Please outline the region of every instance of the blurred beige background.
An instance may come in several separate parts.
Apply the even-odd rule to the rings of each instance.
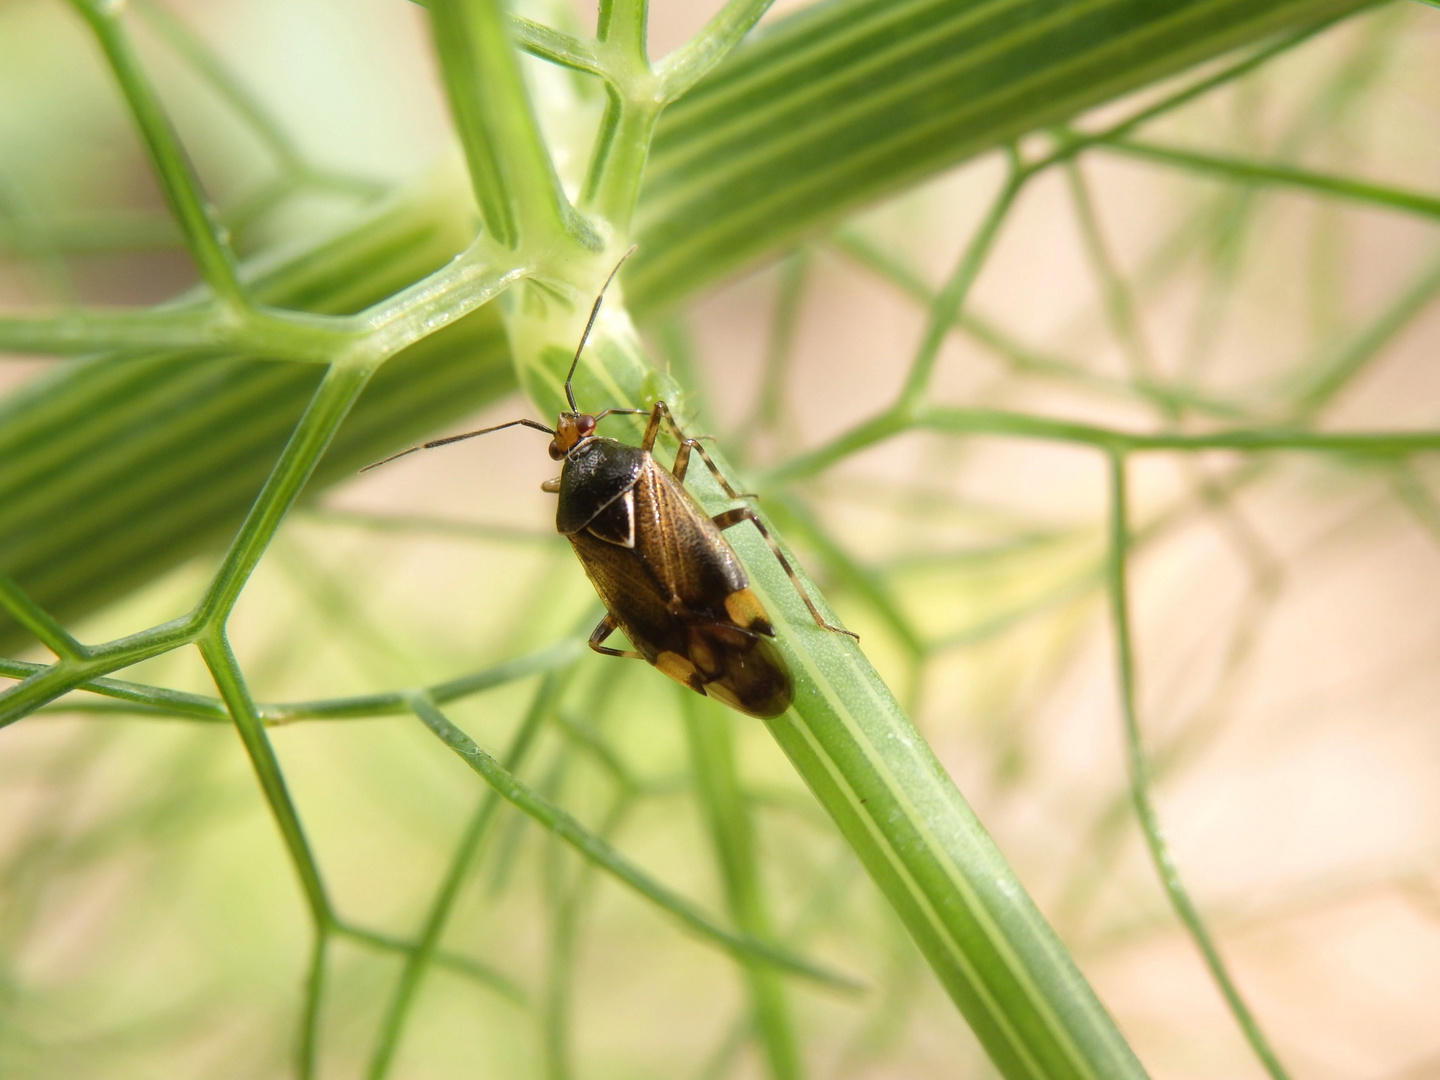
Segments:
[[[1130,563],[1142,716],[1166,839],[1246,998],[1293,1076],[1307,1080],[1440,1078],[1440,471],[1432,455],[1405,471],[1300,453],[1255,458],[1150,454],[1132,465],[1132,518],[1146,537]],[[1263,1076],[1159,887],[1128,808],[1111,639],[1095,568],[1104,551],[1104,463],[1090,451],[1012,440],[906,436],[854,457],[797,493],[849,555],[873,571],[932,650],[917,666],[883,622],[801,543],[803,557],[957,780],[1156,1078]],[[20,1076],[257,1076],[286,1055],[306,932],[292,882],[233,735],[164,722],[43,717],[4,731],[0,767],[0,935],[10,993],[0,1000],[0,1062]],[[1138,329],[1120,332],[1061,170],[1033,182],[1007,221],[968,308],[1037,354],[1073,362],[1089,380],[1017,373],[969,336],[950,336],[930,398],[1146,430],[1172,422],[1126,388],[1127,372],[1194,386],[1272,416],[1295,382],[1339,354],[1436,262],[1435,222],[1300,193],[1252,190],[1096,152],[1080,168]],[[238,610],[235,646],[264,700],[349,694],[444,678],[555,640],[590,602],[583,579],[564,546],[436,531],[368,531],[310,512],[289,523]],[[763,385],[783,267],[760,267],[647,330],[660,357],[688,339],[705,422],[753,473],[851,426],[892,398],[924,330],[924,309],[822,237],[808,250],[792,355],[780,378],[783,427],[735,442]],[[1292,139],[1305,166],[1433,193],[1440,164],[1440,12],[1410,2],[1369,13],[1155,126],[1156,139],[1263,159]],[[320,163],[394,183],[419,175],[448,141],[419,9],[393,0],[195,3],[172,7],[220,50]],[[906,1078],[989,1075],[963,1026],[758,725],[737,724],[746,779],[763,797],[757,827],[782,927],[823,879],[845,895],[817,925],[814,949],[877,985],[860,1004],[795,986],[798,1025],[814,1076]],[[411,927],[478,792],[424,736],[395,720],[277,731],[276,744],[335,893],[353,917],[376,926]],[[744,1004],[733,969],[609,883],[594,890],[572,999],[577,1076],[698,1076]],[[154,208],[157,199],[92,53],[55,4],[22,3],[0,15],[0,145],[32,151],[3,165],[44,214],[96,206]],[[554,503],[538,489],[554,466],[523,431],[408,459],[324,495],[326,509],[548,531]],[[398,1075],[513,1077],[539,1072],[535,1019],[442,972],[431,978]],[[1423,303],[1317,420],[1324,429],[1416,429],[1440,424],[1440,305]],[[848,223],[938,287],[994,194],[1001,163],[984,158]],[[531,835],[503,893],[489,869],[469,889],[453,940],[529,974],[545,960],[547,849]],[[666,881],[709,902],[717,895],[701,824],[686,799],[662,795],[637,806],[616,842]],[[672,699],[653,672],[627,672],[607,730],[647,777],[683,775],[686,758]],[[151,43],[157,74],[221,206],[256,183],[257,158]],[[337,964],[327,1077],[356,1074],[395,965],[345,945]],[[184,258],[167,253],[75,261],[76,290],[97,302],[153,302],[187,282]],[[96,641],[172,616],[191,602],[209,566],[192,565],[75,630]],[[684,39],[716,5],[655,0],[651,36],[656,55]],[[473,732],[505,731],[525,702],[509,687],[456,710]],[[208,693],[198,661],[177,654],[127,675]],[[579,768],[561,800],[589,821],[605,806],[603,776]],[[44,303],[44,275],[14,264],[0,272],[7,307]],[[1318,103],[1358,56],[1369,73],[1329,116]],[[283,209],[265,230],[347,212],[331,200]],[[44,362],[5,361],[0,389],[43,371]],[[476,425],[532,413],[518,398],[473,419]],[[762,1075],[754,1053],[742,1050],[725,1076]],[[43,99],[51,124],[27,130]]]

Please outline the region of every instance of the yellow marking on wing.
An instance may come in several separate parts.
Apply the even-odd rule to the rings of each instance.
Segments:
[[[655,659],[654,666],[665,675],[703,694],[705,685],[695,666],[689,659],[671,651],[663,651]]]
[[[725,599],[725,610],[734,624],[743,628],[757,630],[764,633],[770,632],[771,625],[764,607],[749,587],[731,592]]]

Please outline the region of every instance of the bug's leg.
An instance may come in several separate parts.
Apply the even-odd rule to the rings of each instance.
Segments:
[[[691,452],[697,452],[727,496],[732,499],[758,499],[758,494],[737,492],[701,444],[701,440],[709,437],[688,437],[673,418],[665,402],[656,401],[641,449],[648,450],[652,448],[655,436],[661,423],[665,423],[678,440],[679,445],[671,474],[679,481],[683,481],[687,471]]]
[[[650,411],[648,423],[641,442],[640,449],[646,452],[651,452],[663,418],[670,420],[671,428],[675,426],[664,401],[657,401]]]
[[[817,625],[822,628],[852,637],[858,642],[859,636],[853,632],[826,622],[806,591],[797,574],[755,512],[750,507],[738,507],[714,516],[712,520],[721,531],[748,520],[754,525],[768,545]]]
[[[613,616],[607,613],[596,627],[590,636],[588,644],[591,649],[601,654],[626,658],[645,659],[639,652],[627,650],[618,650],[604,646],[603,642],[617,629],[617,623]]]
[[[683,481],[687,471],[691,451],[697,452],[728,497],[734,499],[759,499],[758,494],[736,492],[700,443],[699,439],[682,436],[672,472],[676,480]]]
[[[594,415],[596,422],[609,415],[635,415],[646,416],[650,415],[651,410],[639,409],[613,408],[607,408]]]

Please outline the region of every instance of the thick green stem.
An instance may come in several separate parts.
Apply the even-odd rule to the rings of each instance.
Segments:
[[[777,640],[796,682],[795,707],[768,726],[860,858],[1003,1074],[1008,1077],[1140,1077],[1144,1072],[1105,1012],[931,751],[852,639],[817,628],[776,560],[754,530],[742,525],[727,534],[749,573],[752,587],[778,629]],[[635,407],[665,396],[622,312],[611,312],[611,321],[601,323],[576,375],[579,400]],[[536,376],[521,380],[541,391],[536,404],[544,410],[556,397],[548,377],[571,331],[564,324],[554,326],[547,346],[542,325],[531,325],[517,354]],[[727,503],[714,479],[698,466],[691,469],[686,483],[712,514]],[[465,754],[477,771],[485,759]]]

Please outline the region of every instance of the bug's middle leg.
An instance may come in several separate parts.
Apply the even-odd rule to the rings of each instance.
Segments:
[[[824,629],[849,636],[859,641],[859,634],[826,622],[804,587],[794,569],[781,550],[778,544],[765,527],[754,510],[748,507],[738,507],[714,516],[712,520],[721,531],[748,520],[754,525],[768,545],[817,625]]]
[[[593,631],[588,640],[588,644],[591,649],[601,654],[626,658],[645,659],[641,653],[631,650],[620,650],[604,646],[603,642],[617,629],[618,625],[613,615],[607,613]]]
[[[757,494],[737,492],[703,447],[699,438],[687,436],[677,424],[664,401],[657,401],[652,409],[650,419],[640,448],[647,452],[651,451],[661,424],[666,424],[680,443],[671,472],[675,479],[683,482],[687,471],[691,452],[697,452],[727,496],[732,499],[759,498]]]

